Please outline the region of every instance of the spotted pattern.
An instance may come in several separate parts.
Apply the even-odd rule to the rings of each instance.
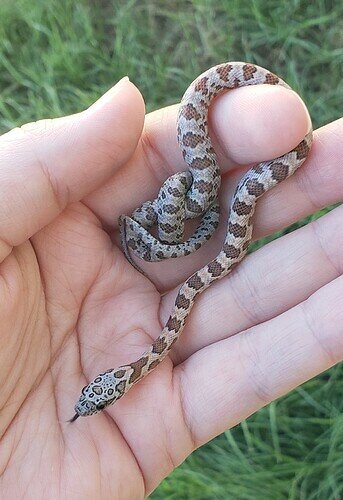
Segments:
[[[160,260],[189,254],[198,248],[211,236],[218,224],[219,207],[216,200],[220,183],[220,173],[216,155],[213,149],[208,132],[207,115],[210,102],[224,90],[249,85],[263,84],[278,85],[289,88],[285,82],[267,70],[253,64],[230,62],[211,68],[193,82],[185,93],[180,106],[177,128],[178,140],[189,171],[176,174],[165,181],[156,200],[147,202],[133,212],[131,217],[124,216],[120,218],[121,233],[124,251],[128,259],[137,267],[130,254],[130,250],[137,256],[146,260]],[[227,275],[245,257],[252,235],[252,218],[257,200],[266,192],[290,176],[302,165],[309,153],[312,141],[312,129],[292,151],[273,160],[262,162],[248,171],[239,182],[232,199],[226,236],[221,251],[214,259],[192,275],[181,285],[169,318],[161,333],[138,360],[115,369],[110,369],[99,375],[83,389],[75,408],[76,414],[71,420],[96,413],[119,399],[135,384],[162,362],[180,335],[197,296],[209,287],[211,283]],[[197,230],[189,240],[182,241],[184,220],[200,216],[202,220]],[[158,224],[158,238],[153,237],[148,231],[154,224]]]

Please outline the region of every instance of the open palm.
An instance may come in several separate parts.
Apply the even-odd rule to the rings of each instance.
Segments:
[[[138,90],[125,79],[83,113],[60,119],[33,123],[0,137],[0,211],[1,303],[0,372],[1,442],[0,453],[2,495],[30,498],[143,498],[194,449],[274,399],[342,359],[343,284],[341,275],[343,234],[340,221],[342,206],[323,218],[268,245],[246,258],[230,276],[215,284],[198,299],[182,337],[168,359],[121,400],[100,414],[68,423],[81,388],[100,371],[134,361],[158,334],[168,317],[179,283],[219,252],[225,226],[225,207],[244,168],[235,167],[278,156],[293,148],[306,134],[307,117],[301,102],[292,91],[269,86],[238,89],[217,99],[211,110],[213,140],[223,170],[222,227],[216,236],[196,254],[174,261],[142,265],[151,280],[138,273],[124,258],[118,246],[117,220],[120,213],[129,213],[145,200],[153,198],[165,177],[185,167],[175,139],[176,106],[148,115],[143,133],[144,105]],[[342,199],[343,177],[339,163],[342,153],[342,120],[317,131],[310,159],[297,173],[263,198],[256,212],[255,238],[274,231],[325,205]]]

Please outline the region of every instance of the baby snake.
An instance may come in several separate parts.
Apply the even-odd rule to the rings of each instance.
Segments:
[[[206,71],[191,84],[182,99],[178,116],[178,139],[188,171],[173,175],[164,183],[156,200],[145,203],[130,216],[120,216],[120,223],[124,252],[132,264],[138,268],[130,256],[130,250],[145,260],[152,261],[189,254],[200,247],[212,234],[218,223],[218,208],[217,197],[220,184],[220,172],[215,152],[208,134],[207,115],[211,100],[225,90],[249,85],[266,84],[290,88],[283,80],[262,67],[241,62],[231,62],[218,65]],[[162,332],[137,361],[101,373],[84,388],[75,406],[75,414],[71,421],[81,416],[87,416],[99,412],[122,397],[134,385],[161,363],[179,337],[197,296],[213,283],[227,275],[246,254],[252,235],[253,223],[252,219],[257,199],[273,187],[293,174],[304,162],[310,150],[312,139],[312,128],[300,143],[290,152],[273,160],[262,162],[247,171],[238,184],[231,203],[226,237],[220,253],[210,262],[187,279],[180,288],[170,316]],[[184,219],[197,217],[202,214],[202,220],[197,230],[189,240],[182,242]],[[159,239],[152,236],[147,230],[157,223]]]

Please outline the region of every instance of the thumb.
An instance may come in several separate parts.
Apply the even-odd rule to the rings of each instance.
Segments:
[[[69,203],[79,200],[105,182],[133,153],[141,134],[144,120],[144,104],[140,93],[134,85],[125,77],[88,109],[80,113],[62,118],[39,121],[14,129],[0,137],[0,260],[4,259],[15,245],[22,243],[45,225],[52,221]]]

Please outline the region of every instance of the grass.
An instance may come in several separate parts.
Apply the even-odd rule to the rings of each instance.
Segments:
[[[218,62],[229,60],[248,60],[269,68],[281,76],[305,98],[316,128],[337,118],[342,111],[343,91],[343,5],[341,1],[259,0],[248,2],[236,0],[172,0],[168,1],[148,0],[49,0],[1,0],[0,12],[0,133],[28,121],[71,113],[84,108],[121,77],[128,74],[145,96],[148,110],[177,102],[190,81],[203,70]],[[318,499],[337,500],[343,497],[343,371],[342,366],[336,366],[256,414],[195,452],[150,496],[153,500],[164,499]],[[289,230],[295,229],[308,220],[292,226]]]

